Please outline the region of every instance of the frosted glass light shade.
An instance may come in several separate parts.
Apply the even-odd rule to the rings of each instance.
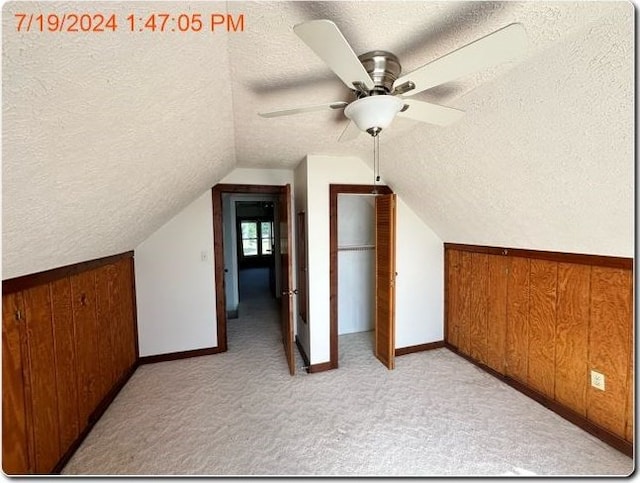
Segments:
[[[389,95],[379,95],[361,98],[348,105],[344,111],[345,116],[355,122],[359,129],[366,132],[370,129],[374,128],[383,129],[389,126],[395,116],[402,108],[404,104],[400,98]]]

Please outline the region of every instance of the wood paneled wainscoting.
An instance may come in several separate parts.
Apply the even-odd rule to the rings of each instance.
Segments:
[[[25,474],[46,474],[59,472],[136,368],[138,356],[133,263],[133,251],[122,254],[3,281],[2,360],[2,463],[4,472],[10,475]]]
[[[633,259],[503,248],[445,244],[445,338],[448,347],[616,448],[631,456],[633,452],[633,416],[634,412],[633,387]],[[591,370],[605,375],[605,391],[591,386]]]

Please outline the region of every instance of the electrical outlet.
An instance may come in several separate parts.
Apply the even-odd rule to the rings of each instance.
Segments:
[[[597,371],[591,370],[591,385],[596,388],[600,390],[605,391],[605,376]]]

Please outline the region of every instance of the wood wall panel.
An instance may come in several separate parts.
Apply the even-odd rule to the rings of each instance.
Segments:
[[[470,339],[469,344],[470,351],[469,353],[475,360],[486,364],[487,360],[487,315],[488,293],[488,254],[472,253],[472,269],[470,283],[470,293],[469,297],[470,301],[469,334]]]
[[[630,281],[629,294],[629,298],[631,306],[629,308],[630,322],[628,350],[629,354],[628,361],[627,394],[626,415],[626,419],[625,440],[632,442],[634,438],[635,390],[634,367],[635,363],[634,359],[635,351],[635,340],[634,307],[633,308],[634,300],[633,272],[629,272]]]
[[[487,328],[487,365],[498,372],[504,375],[507,314],[507,284],[510,258],[502,256],[488,255],[488,273]]]
[[[136,339],[134,313],[135,308],[132,293],[132,269],[130,260],[122,260],[114,266],[113,277],[113,281],[114,291],[112,297],[112,303],[118,308],[116,317],[115,318],[117,331],[116,342],[117,342],[115,351],[119,358],[117,365],[122,376],[135,362],[137,358],[136,349]]]
[[[48,285],[42,285],[27,290],[23,292],[26,320],[25,318],[30,361],[29,374],[31,389],[31,409],[33,417],[33,437],[35,453],[35,462],[34,467],[36,474],[48,473],[58,460],[62,454],[59,441],[59,420],[57,398],[56,365],[53,334],[51,320],[52,316],[51,309],[50,291]]]
[[[9,474],[47,474],[60,472],[82,440],[138,365],[137,332],[135,325],[135,290],[132,252],[3,281],[3,418],[2,422],[3,444],[3,470]]]
[[[447,319],[447,339],[451,345],[458,348],[459,342],[460,308],[461,307],[458,289],[460,285],[459,279],[461,259],[461,252],[457,250],[446,250],[446,263],[448,264],[447,277],[447,300],[448,304]]]
[[[613,446],[628,454],[632,452],[635,405],[634,397],[633,276],[633,259],[567,254],[516,249],[445,244],[446,304],[446,345],[507,382]],[[605,374],[605,392],[592,388],[590,381],[591,369]]]
[[[633,441],[634,421],[634,376],[633,353],[634,338],[632,333],[629,339],[630,341],[629,346],[629,367],[627,381],[627,390],[626,413],[625,438],[628,441]]]
[[[631,323],[631,277],[628,270],[597,267],[593,267],[591,273],[591,310],[589,340],[589,370],[595,370],[605,375],[605,392],[589,386],[588,393],[587,417],[617,435],[625,438],[628,364],[628,349]]]
[[[113,265],[108,265],[95,270],[96,288],[96,318],[98,334],[98,369],[97,390],[101,398],[105,396],[113,385],[117,380],[118,372],[116,368],[115,346],[113,326],[115,326],[114,320],[116,309],[112,306],[113,278]]]
[[[9,475],[25,474],[32,471],[31,459],[29,454],[28,433],[32,426],[28,424],[26,388],[23,377],[26,368],[23,367],[23,354],[24,330],[22,296],[18,293],[3,297],[2,348],[2,428],[2,463],[3,471]]]
[[[458,299],[459,307],[458,341],[460,350],[468,354],[470,351],[470,329],[471,307],[471,295],[472,289],[471,285],[472,261],[471,253],[465,252],[460,253],[460,266],[458,276]]]
[[[58,408],[58,415],[60,430],[60,446],[62,452],[66,451],[79,435],[80,429],[78,407],[77,374],[76,368],[75,341],[71,295],[71,287],[68,277],[51,283],[50,288],[52,308],[52,323],[54,336]]]
[[[507,327],[505,356],[505,372],[515,379],[527,383],[528,327],[529,305],[529,276],[530,260],[525,258],[512,258],[507,281]]]
[[[558,263],[557,287],[558,291],[557,303],[555,347],[555,399],[562,404],[583,416],[586,416],[586,394],[589,381],[588,370],[588,347],[590,307],[590,286],[591,266],[566,263]]]
[[[98,381],[100,374],[98,355],[98,332],[95,306],[96,300],[95,271],[77,274],[71,277],[72,299],[75,333],[75,347],[77,360],[78,396],[80,422],[81,426],[86,425],[92,412],[99,402]]]
[[[528,347],[528,371],[527,382],[532,387],[550,398],[554,398],[555,374],[555,341],[556,319],[557,279],[557,263],[552,261],[530,259],[530,290],[528,334],[529,338]]]

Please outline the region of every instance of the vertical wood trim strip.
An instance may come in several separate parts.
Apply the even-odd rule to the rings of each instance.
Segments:
[[[223,214],[222,191],[219,184],[212,188],[213,239],[214,237],[214,271],[215,285],[216,307],[216,327],[217,347],[222,351],[227,351],[227,342],[226,327],[227,323],[226,316],[224,281],[224,264],[223,241]]]
[[[631,310],[630,289],[631,281],[630,272],[620,269],[594,267],[592,271],[590,344],[589,351],[589,370],[595,370],[605,375],[605,392],[589,386],[588,395],[587,417],[603,427],[621,437],[625,436],[626,385],[628,368],[629,327],[631,323]]]
[[[470,355],[477,360],[484,364],[487,364],[487,344],[488,340],[487,329],[488,275],[488,254],[471,253],[471,262],[472,270],[470,280],[470,310],[469,329],[470,339],[469,343]]]
[[[503,375],[505,371],[505,356],[507,321],[507,284],[508,276],[509,258],[492,255],[488,255],[488,285],[487,328],[487,365]]]
[[[329,323],[330,339],[330,358],[329,362],[332,369],[337,369],[339,364],[338,337],[339,326],[338,315],[339,296],[338,287],[338,258],[337,254],[338,236],[338,196],[340,188],[334,185],[329,185],[329,228],[330,234],[329,251],[330,265],[329,269],[330,279],[330,319]]]
[[[448,248],[444,247],[443,254],[444,259],[443,282],[444,297],[443,318],[444,316],[443,325],[443,329],[444,341],[449,340],[449,316],[450,312],[449,308],[450,302],[450,289],[449,280],[450,266],[449,259],[451,251]],[[396,353],[397,356],[397,350]]]
[[[586,397],[588,374],[587,368],[589,339],[590,283],[591,267],[582,265],[559,263],[558,267],[556,341],[555,350],[555,399],[559,402],[582,416],[586,416]]]
[[[506,374],[522,382],[527,384],[528,360],[528,329],[529,307],[529,278],[530,270],[529,259],[512,258],[508,281],[507,331],[506,362]]]
[[[471,253],[467,252],[460,252],[460,268],[458,276],[459,286],[458,294],[459,296],[458,303],[460,304],[459,309],[459,322],[458,339],[459,347],[461,351],[468,354],[470,351],[470,336],[471,314],[471,284],[472,264]]]
[[[541,393],[549,397],[554,397],[555,376],[555,341],[556,319],[557,281],[557,263],[543,260],[532,259],[530,263],[530,293],[528,339],[528,363],[527,378],[528,384]]]

